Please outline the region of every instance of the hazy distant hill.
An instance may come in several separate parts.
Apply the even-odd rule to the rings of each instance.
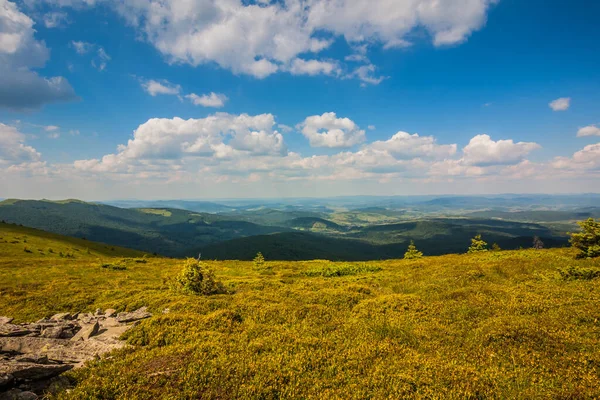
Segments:
[[[236,208],[214,202],[202,201],[176,200],[161,200],[155,201],[133,200],[118,200],[114,201],[102,202],[105,204],[123,208],[172,208],[207,213],[217,213],[231,211]]]
[[[282,228],[262,226],[244,221],[235,221],[212,214],[198,213],[176,209],[126,209],[100,204],[87,203],[79,201],[58,201],[8,200],[0,203],[0,220],[45,230],[50,232],[123,246],[173,256],[190,255],[190,249],[211,243],[245,236],[265,234],[289,230],[289,228]]]
[[[260,250],[268,260],[308,260],[316,258],[334,260],[359,261],[364,260],[402,258],[410,240],[414,240],[418,248],[426,255],[438,255],[452,253],[465,253],[473,236],[481,233],[490,246],[495,242],[504,249],[528,248],[532,246],[533,236],[540,236],[546,247],[560,247],[568,244],[567,237],[540,225],[523,223],[506,223],[494,220],[470,220],[466,219],[448,220],[441,219],[432,221],[426,220],[400,224],[380,225],[364,228],[356,228],[350,232],[337,235],[302,232],[273,234],[240,238],[207,246],[199,250],[205,258],[223,260],[228,259],[251,260]]]
[[[270,259],[301,260],[324,258],[335,260],[363,260],[402,257],[409,241],[414,240],[421,251],[428,255],[465,252],[473,236],[480,233],[490,245],[494,242],[507,249],[531,246],[533,236],[540,236],[548,247],[565,245],[567,241],[566,230],[561,218],[584,217],[591,213],[534,211],[510,213],[495,211],[476,213],[471,215],[491,216],[495,218],[422,218],[403,222],[402,212],[391,211],[385,208],[371,208],[354,211],[328,213],[300,210],[295,206],[286,210],[258,207],[245,211],[238,210],[214,214],[171,208],[123,208],[74,200],[55,201],[7,200],[0,203],[0,220],[32,227],[60,234],[171,256],[192,256],[201,252],[207,257],[223,259],[251,259],[260,250]],[[544,224],[511,220],[517,218],[534,218],[554,219],[561,223]]]

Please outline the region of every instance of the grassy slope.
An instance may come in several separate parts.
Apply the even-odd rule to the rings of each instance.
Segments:
[[[392,260],[367,263],[382,269],[378,272],[331,278],[307,276],[302,272],[343,266],[325,261],[301,262],[269,262],[259,271],[249,262],[207,262],[233,294],[204,297],[184,295],[169,291],[167,282],[178,272],[182,261],[150,257],[147,263],[127,263],[127,270],[116,271],[99,267],[101,262],[118,262],[108,257],[105,247],[2,225],[2,237],[27,237],[27,243],[43,249],[52,246],[67,251],[79,248],[75,259],[23,252],[23,244],[0,243],[0,314],[12,315],[21,321],[37,319],[61,311],[76,311],[112,307],[122,310],[148,305],[155,315],[127,334],[133,348],[117,352],[109,359],[94,362],[70,375],[79,383],[74,390],[59,397],[72,399],[241,398],[357,398],[600,398],[600,279],[564,281],[557,271],[568,266],[600,269],[600,260],[575,260],[570,249],[514,251],[435,257],[414,261]],[[88,247],[94,249],[89,256],[83,250]]]
[[[61,234],[114,244],[122,244],[129,247],[171,256],[190,254],[189,250],[202,245],[245,236],[273,233],[288,230],[284,228],[266,227],[243,221],[232,221],[217,215],[174,209],[124,209],[116,207],[73,200],[60,201],[8,200],[0,203],[0,220],[21,224]]]

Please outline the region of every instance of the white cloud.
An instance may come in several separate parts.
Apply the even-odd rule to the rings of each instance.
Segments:
[[[312,147],[327,147],[331,148],[350,147],[362,143],[366,140],[365,131],[360,129],[353,121],[347,118],[337,118],[336,113],[330,112],[320,116],[318,115],[307,117],[302,124],[298,127],[304,136],[308,139]]]
[[[565,171],[574,173],[579,175],[585,172],[591,172],[600,173],[600,143],[597,143],[586,146],[581,150],[574,153],[572,157],[556,157],[550,165],[559,171]]]
[[[25,144],[26,137],[14,127],[0,123],[0,167],[3,166],[39,161],[42,156],[34,148]]]
[[[52,125],[47,125],[49,126],[45,126],[44,129],[47,132],[54,132],[59,130],[60,128],[60,127]]]
[[[565,111],[569,109],[571,101],[571,98],[567,97],[563,98],[559,98],[549,103],[549,107],[554,111]]]
[[[385,151],[396,158],[403,159],[408,159],[417,157],[434,158],[444,158],[452,156],[456,153],[457,148],[456,144],[448,145],[438,145],[435,138],[431,136],[420,136],[417,134],[411,134],[401,131],[392,136],[388,141],[376,141],[366,147],[376,150]]]
[[[228,101],[228,97],[223,94],[219,94],[213,92],[200,96],[194,93],[184,96],[188,99],[195,105],[199,105],[204,107],[208,107],[219,108],[224,107],[225,103]]]
[[[373,75],[376,70],[375,65],[371,64],[367,64],[369,65],[364,65],[357,68],[348,76],[351,77],[355,77],[361,80],[362,82],[374,85],[377,85],[387,78],[386,77],[380,76],[375,76]]]
[[[35,39],[34,21],[19,10],[15,3],[5,0],[0,0],[0,106],[16,110],[36,109],[47,103],[63,101],[71,101],[77,98],[73,89],[65,78],[61,77],[43,78],[31,69],[44,67],[49,57],[49,51],[43,42]]]
[[[600,136],[600,128],[596,125],[589,125],[578,130],[577,137],[596,136]]]
[[[94,52],[95,54],[91,61],[91,65],[99,71],[103,71],[106,69],[108,61],[112,58],[108,55],[103,47],[96,44],[82,41],[71,41],[71,44],[75,50],[79,55],[84,55],[89,53]]]
[[[480,166],[501,165],[515,164],[524,160],[528,154],[537,149],[541,148],[540,144],[529,142],[522,142],[514,143],[513,140],[503,140],[493,141],[489,135],[481,134],[472,138],[469,143],[463,150],[464,155],[463,160],[466,165]]]
[[[267,155],[280,156],[288,152],[281,134],[273,129],[275,122],[273,115],[267,114],[252,116],[245,114],[237,116],[224,113],[218,113],[202,119],[192,119],[184,120],[180,118],[166,119],[151,119],[134,130],[134,136],[127,144],[118,146],[118,153],[106,155],[101,159],[84,160],[76,161],[74,165],[77,169],[85,171],[105,172],[129,171],[141,165],[147,166],[151,164],[158,168],[163,164],[171,167],[179,165],[187,160],[202,159],[207,165],[219,160],[226,160],[238,157]]]
[[[342,72],[337,62],[326,61],[312,60],[305,60],[297,58],[292,61],[290,72],[294,75],[308,75],[313,76],[321,74],[326,75],[338,75]]]
[[[103,47],[98,47],[98,48],[96,52],[96,56],[91,62],[92,66],[99,70],[100,71],[104,71],[106,68],[107,64],[111,59],[111,58],[106,52]]]
[[[368,128],[370,130],[374,130],[377,128],[373,125],[369,125]]]
[[[53,132],[51,133],[47,134],[48,138],[53,139],[58,139],[60,137],[60,133],[58,132]]]
[[[430,33],[436,46],[449,45],[459,43],[467,39],[472,32],[481,28],[485,24],[488,8],[496,1],[484,0],[448,1],[428,0],[397,1],[393,0],[326,0],[311,2],[311,7],[308,13],[308,21],[309,25],[334,32],[343,36],[350,42],[367,42],[371,40],[382,42],[386,48],[397,47],[403,47],[409,45],[407,37],[416,27],[423,27]]]
[[[81,55],[86,54],[91,51],[94,47],[95,46],[91,43],[86,42],[82,41],[71,41],[71,44],[77,53]]]
[[[333,62],[298,59],[310,54],[314,55],[330,47],[337,37],[342,36],[355,50],[355,54],[347,57],[350,62],[369,62],[365,55],[367,46],[382,45],[385,49],[409,46],[413,31],[420,28],[429,33],[434,46],[453,45],[465,41],[471,34],[484,26],[490,6],[499,0],[464,0],[456,1],[422,0],[298,0],[249,2],[240,0],[198,0],[194,1],[166,0],[161,1],[141,0],[123,2],[118,0],[48,0],[44,2],[59,6],[81,6],[85,4],[106,3],[114,9],[148,41],[172,63],[187,63],[194,66],[214,63],[237,74],[248,74],[260,79],[280,71],[313,75],[326,74],[342,76]],[[363,69],[353,75],[367,83],[379,83],[378,79]]]
[[[44,25],[48,28],[55,28],[65,26],[68,22],[68,15],[63,12],[48,12],[43,17]]]
[[[141,80],[140,83],[142,87],[146,92],[152,96],[163,95],[179,95],[181,91],[181,86],[173,84],[166,80],[159,81],[153,80]]]

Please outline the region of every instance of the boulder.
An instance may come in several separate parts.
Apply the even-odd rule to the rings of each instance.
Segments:
[[[0,337],[5,337],[24,336],[35,332],[25,327],[19,325],[15,325],[10,323],[0,324]]]
[[[2,316],[0,316],[0,325],[4,324],[8,324],[12,322],[13,320],[13,318]]]
[[[98,333],[100,327],[98,321],[95,321],[94,323],[87,326],[83,326],[79,332],[74,336],[70,339],[73,341],[81,341],[81,340],[85,341],[90,339],[90,338]]]
[[[124,323],[136,321],[143,319],[148,318],[153,315],[147,311],[147,307],[142,307],[137,310],[132,312],[122,312],[117,315],[117,322]]]
[[[59,313],[54,315],[49,319],[52,321],[61,321],[72,320],[73,318],[73,316],[69,313]]]
[[[41,335],[39,336],[46,338],[52,338],[57,339],[62,337],[63,331],[63,327],[61,326],[52,326],[46,328],[41,331]]]
[[[106,309],[104,313],[104,316],[107,317],[114,317],[118,314],[117,313],[115,309]]]
[[[41,364],[13,361],[3,362],[0,366],[0,375],[12,375],[16,381],[27,380],[39,380],[51,378],[73,368],[73,366],[68,364]]]
[[[40,364],[49,364],[48,356],[47,355],[37,354],[25,354],[14,357],[14,360],[20,362],[24,362]]]

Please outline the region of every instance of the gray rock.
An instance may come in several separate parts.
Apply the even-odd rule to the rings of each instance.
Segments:
[[[0,395],[0,400],[36,400],[39,398],[35,393],[28,391],[23,391],[19,389],[12,389]]]
[[[61,326],[52,326],[46,328],[41,331],[41,335],[39,336],[46,338],[52,338],[57,339],[62,337],[63,333],[63,327]]]
[[[107,317],[113,317],[117,315],[117,313],[115,309],[107,309],[106,311],[105,309],[104,316]]]
[[[7,324],[12,322],[13,320],[13,318],[2,316],[0,316],[0,324]]]
[[[147,307],[142,307],[136,311],[130,312],[122,312],[117,315],[117,321],[123,323],[132,322],[151,317],[153,315],[147,311]]]
[[[48,364],[49,362],[48,357],[47,355],[37,354],[23,354],[25,355],[21,355],[14,357],[14,360],[20,362],[25,362],[39,364]]]
[[[53,377],[73,368],[73,365],[63,364],[40,364],[14,361],[11,361],[0,364],[0,374],[5,375],[11,374],[15,380],[19,381],[26,380],[32,380],[34,381]]]
[[[98,321],[96,321],[88,326],[86,326],[82,327],[80,331],[74,336],[70,339],[73,341],[78,341],[82,340],[84,341],[88,340],[93,336],[98,333],[100,327]]]
[[[61,321],[72,320],[73,318],[73,316],[69,313],[59,313],[54,315],[49,319],[52,321]]]
[[[0,337],[5,337],[24,336],[35,332],[22,326],[8,323],[0,325]]]

